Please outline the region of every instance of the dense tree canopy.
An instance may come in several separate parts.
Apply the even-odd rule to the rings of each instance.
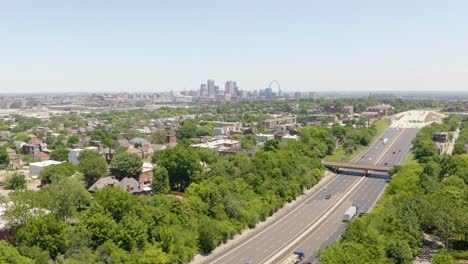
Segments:
[[[68,159],[69,150],[65,148],[61,147],[62,148],[58,148],[52,151],[51,151],[49,156],[51,160],[62,161],[67,161]]]
[[[4,169],[4,168],[8,167],[9,162],[10,160],[8,154],[5,149],[6,148],[0,148],[0,169]]]
[[[101,157],[94,158],[92,157],[87,157],[89,158],[81,159],[79,164],[78,166],[78,170],[84,175],[84,179],[86,182],[89,187],[99,179],[108,175],[109,173],[108,166],[106,161],[105,158]]]
[[[110,165],[111,169],[113,169],[119,172],[119,177],[123,178],[126,177],[133,177],[135,178],[142,173],[142,167],[143,163],[141,159],[138,155],[130,153],[121,153],[116,156],[112,161]]]
[[[76,172],[77,168],[77,167],[69,163],[64,163],[56,165],[52,165],[45,167],[40,173],[41,184],[46,184],[59,181],[61,178],[68,177],[72,175]]]

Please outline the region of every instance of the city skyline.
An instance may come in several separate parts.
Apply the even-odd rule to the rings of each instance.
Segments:
[[[390,90],[435,91],[466,91],[468,81],[468,30],[468,3],[464,1],[399,1],[384,3],[361,1],[332,1],[325,3],[315,3],[308,1],[295,1],[288,3],[277,1],[237,1],[233,3],[220,3],[216,1],[179,2],[143,1],[90,2],[76,1],[28,1],[27,5],[16,2],[4,2],[0,11],[0,34],[2,38],[0,45],[0,93],[132,92],[152,92],[196,90],[208,77],[218,82],[234,80],[245,90],[257,90],[266,88],[272,79],[280,80],[282,91],[386,91]]]

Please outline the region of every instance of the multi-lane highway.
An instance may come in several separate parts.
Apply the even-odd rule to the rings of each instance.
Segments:
[[[370,177],[363,177],[361,172],[346,171],[345,173],[331,176],[325,186],[318,188],[289,211],[273,221],[260,231],[253,233],[225,251],[207,257],[196,263],[230,263],[237,264],[250,263],[254,264],[261,263],[279,263],[296,249],[304,251],[306,255],[305,261],[316,262],[316,252],[332,242],[339,239],[345,229],[345,225],[342,221],[344,211],[351,205],[358,205],[358,212],[368,212],[373,206],[386,187],[388,175],[370,175]],[[400,164],[410,149],[412,141],[419,127],[408,127],[407,115],[402,115],[392,126],[386,129],[367,151],[356,158],[354,162],[364,164],[386,165],[390,166]],[[412,113],[412,118],[424,118],[425,114]],[[329,200],[325,197],[329,195]]]

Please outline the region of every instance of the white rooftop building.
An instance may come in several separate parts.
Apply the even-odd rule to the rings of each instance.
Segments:
[[[228,139],[219,139],[217,140],[216,140],[204,143],[190,145],[191,147],[195,147],[211,149],[216,149],[220,150],[225,149],[240,149],[240,141]]]
[[[70,149],[70,151],[68,155],[68,162],[72,163],[74,165],[78,165],[79,163],[78,156],[79,158],[79,153],[84,150],[94,150],[98,151],[98,148],[96,147],[87,147],[83,149],[79,148],[75,149]]]
[[[45,168],[52,165],[58,165],[62,163],[64,163],[60,161],[48,160],[47,161],[43,161],[39,162],[31,163],[29,165],[30,176],[33,178],[37,178],[40,174],[41,171]]]

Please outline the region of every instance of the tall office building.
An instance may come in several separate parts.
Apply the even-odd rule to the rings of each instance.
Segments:
[[[208,95],[207,86],[206,84],[201,84],[200,89],[200,96],[202,97],[206,97]]]
[[[216,97],[215,85],[215,81],[213,80],[208,80],[207,83],[208,96],[214,98]]]
[[[225,85],[225,94],[228,94],[232,96],[236,96],[236,86],[237,88],[236,82],[232,81],[227,81]]]

